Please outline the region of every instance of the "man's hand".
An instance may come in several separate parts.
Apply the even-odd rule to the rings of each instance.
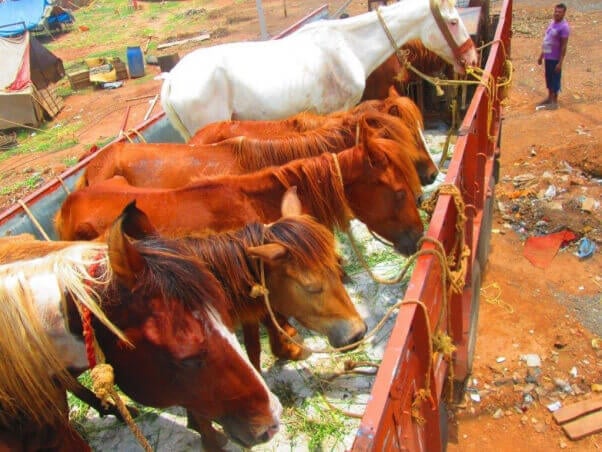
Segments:
[[[560,64],[559,62],[555,67],[555,72],[557,73],[561,72],[562,66],[561,62]]]
[[[543,57],[541,54],[538,59],[538,65],[541,65],[543,61]]]

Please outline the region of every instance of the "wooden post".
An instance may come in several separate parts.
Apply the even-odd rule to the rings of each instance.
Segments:
[[[263,11],[262,2],[261,0],[256,0],[258,18],[259,20],[261,35],[262,40],[267,40],[268,36],[264,13]]]

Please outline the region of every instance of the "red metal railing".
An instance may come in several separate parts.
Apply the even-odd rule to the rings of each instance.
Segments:
[[[512,0],[504,0],[493,43],[485,67],[484,86],[478,86],[463,120],[445,182],[458,188],[465,204],[464,213],[467,218],[464,233],[465,242],[471,252],[467,265],[466,281],[462,293],[454,293],[441,283],[442,268],[438,258],[430,254],[422,255],[418,259],[404,298],[409,303],[401,306],[373,386],[371,396],[352,447],[352,451],[376,451],[395,450],[428,451],[443,450],[446,440],[445,429],[447,420],[446,399],[449,392],[445,390],[450,377],[460,386],[470,373],[475,336],[481,268],[486,262],[491,224],[491,217],[501,126],[500,88],[495,83],[503,78],[510,49],[512,10]],[[456,242],[456,221],[459,215],[452,194],[440,194],[426,235],[440,242],[448,253],[452,253]],[[432,354],[429,345],[434,328],[441,317],[439,327],[451,337],[456,349],[451,363],[440,354]],[[431,399],[419,400],[420,390],[429,387]],[[436,249],[431,242],[425,242],[420,251]],[[443,307],[445,291],[447,291],[449,308]]]

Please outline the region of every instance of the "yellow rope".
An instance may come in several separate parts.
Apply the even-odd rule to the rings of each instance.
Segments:
[[[134,142],[132,138],[130,136],[132,133],[138,136],[140,142],[147,143],[147,142],[143,135],[136,129],[130,129],[126,132],[125,133],[125,137],[132,143]]]
[[[32,222],[45,239],[46,241],[50,241],[51,240],[41,225],[27,206],[22,200],[17,200],[18,204],[20,204],[23,209]]]
[[[502,300],[501,293],[501,288],[499,283],[495,282],[483,287],[481,287],[480,292],[483,298],[487,303],[503,307],[510,313],[514,313],[514,309],[512,305]],[[494,293],[490,293],[493,289]]]
[[[62,175],[60,175],[56,176],[56,178],[59,182],[67,194],[70,194],[71,192],[67,185],[61,176]]]
[[[90,371],[90,375],[92,379],[92,387],[95,394],[100,400],[105,409],[109,403],[109,399],[112,399],[129,428],[139,443],[146,452],[154,452],[148,441],[134,420],[122,399],[114,387],[114,372],[112,366],[106,362],[106,359],[94,335],[94,346],[97,363]]]

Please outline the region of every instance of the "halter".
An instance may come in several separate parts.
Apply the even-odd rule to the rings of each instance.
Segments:
[[[429,0],[429,4],[431,12],[439,29],[443,35],[457,62],[464,67],[465,63],[462,58],[462,55],[475,45],[469,35],[465,42],[458,46],[450,32],[440,10],[440,0]],[[402,63],[406,60],[405,55],[402,55],[393,37],[384,20],[380,11],[381,7],[376,8],[377,16],[389,40]]]
[[[456,43],[444,20],[440,10],[440,0],[429,0],[430,9],[439,28],[459,64],[464,65],[465,63],[461,57],[464,53],[475,45],[469,35],[466,41],[459,46]]]

